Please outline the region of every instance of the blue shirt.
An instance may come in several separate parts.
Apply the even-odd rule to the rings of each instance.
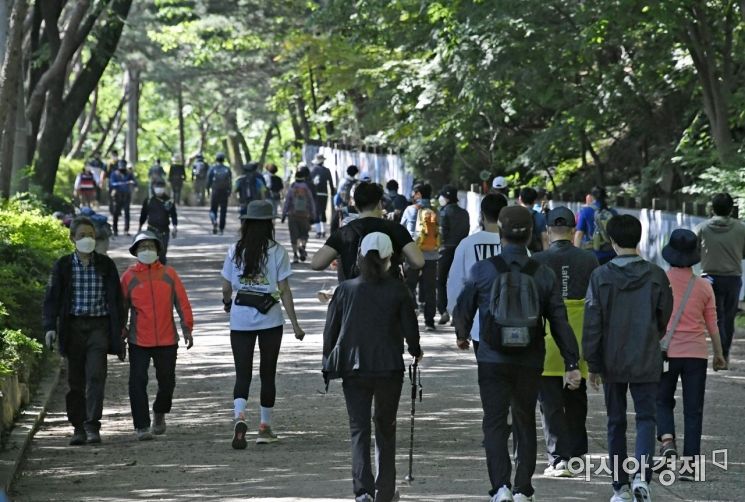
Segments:
[[[121,193],[130,193],[135,180],[131,172],[127,172],[123,173],[119,170],[115,170],[110,176],[109,185],[112,190],[116,190]]]
[[[83,264],[77,253],[74,253],[72,263],[72,300],[70,314],[74,316],[103,317],[109,314],[104,286],[103,279],[97,272],[93,262],[95,255],[91,255],[91,260],[87,266]]]
[[[594,222],[595,211],[601,208],[596,202],[591,203],[593,204],[582,207],[579,212],[576,230],[583,232],[582,243],[582,247],[590,249],[594,252],[599,261],[602,263],[615,256],[615,252],[609,252],[592,250],[592,243],[595,227],[595,220]],[[609,207],[609,211],[615,216],[618,213],[613,209]]]

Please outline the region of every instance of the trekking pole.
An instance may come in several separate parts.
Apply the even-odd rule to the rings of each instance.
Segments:
[[[415,360],[409,367],[409,377],[411,384],[411,398],[410,433],[409,464],[408,473],[405,477],[405,481],[410,482],[414,480],[412,473],[413,463],[414,426],[415,410],[415,405],[418,393],[420,403],[422,399],[422,388],[420,371],[418,366],[418,362]]]

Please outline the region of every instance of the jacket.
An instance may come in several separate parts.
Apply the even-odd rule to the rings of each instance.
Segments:
[[[169,220],[174,226],[178,226],[178,221],[176,207],[173,201],[169,197],[162,198],[157,196],[153,196],[146,199],[143,203],[139,222],[141,227],[146,221],[149,226],[154,228],[162,232],[168,232],[169,228]]]
[[[701,250],[701,267],[704,274],[728,276],[742,276],[742,261],[745,254],[745,225],[738,220],[730,217],[715,216],[697,227],[696,232],[699,238],[699,243]]]
[[[441,239],[441,247],[454,249],[463,239],[469,235],[470,229],[469,213],[455,203],[449,203],[440,209],[440,222],[439,220]]]
[[[73,294],[72,287],[72,263],[73,255],[69,254],[58,259],[53,266],[46,290],[43,306],[43,331],[56,331],[58,335],[60,353],[67,356],[65,342],[69,328],[70,314]],[[102,277],[105,291],[106,301],[109,313],[109,354],[119,354],[122,348],[121,339],[121,333],[125,323],[125,310],[119,282],[119,274],[113,261],[107,256],[94,252],[92,256],[93,264],[98,274]]]
[[[596,269],[592,274],[586,296],[583,332],[583,352],[590,372],[602,374],[605,382],[636,383],[658,382],[662,371],[662,357],[659,343],[664,334],[672,311],[673,299],[671,287],[665,272],[659,267],[635,255],[617,256],[608,263]]]
[[[403,360],[403,343],[406,339],[409,354],[417,358],[421,353],[418,326],[414,302],[408,289],[402,281],[388,277],[377,283],[369,282],[358,277],[341,283],[337,288],[328,308],[323,338],[323,369],[330,378],[353,376],[389,376],[400,375],[405,368]]]
[[[314,166],[310,174],[310,180],[313,187],[314,194],[317,196],[329,196],[329,192],[333,196],[336,192],[334,186],[331,171],[326,167],[322,165],[314,165]]]
[[[476,313],[478,312],[480,325],[480,342],[477,354],[477,362],[482,363],[513,364],[543,370],[545,355],[545,343],[542,337],[538,344],[533,344],[523,352],[506,354],[491,347],[484,340],[484,330],[488,328],[487,319],[493,283],[499,278],[499,273],[493,263],[488,260],[482,260],[472,266],[462,291],[457,300],[453,315],[457,338],[463,340],[468,339]],[[562,299],[559,283],[553,271],[542,263],[533,277],[539,292],[542,318],[551,325],[551,332],[563,357],[567,371],[579,368],[579,349],[573,332],[568,322],[566,308]],[[529,260],[526,247],[509,244],[502,248],[501,257],[510,265],[524,266]]]
[[[138,262],[127,269],[121,277],[121,286],[125,307],[130,312],[128,340],[130,344],[145,347],[172,346],[178,344],[178,335],[173,316],[174,306],[179,315],[183,332],[191,332],[193,328],[193,318],[191,306],[182,282],[173,268],[156,261],[151,266]]]

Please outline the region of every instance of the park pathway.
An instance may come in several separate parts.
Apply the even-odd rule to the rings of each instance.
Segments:
[[[110,357],[101,446],[67,447],[71,430],[65,416],[64,398],[66,387],[64,372],[46,418],[29,449],[11,494],[14,501],[230,501],[246,500],[285,501],[352,501],[347,420],[340,383],[332,382],[327,396],[322,393],[323,383],[319,369],[325,307],[316,300],[316,291],[335,283],[334,274],[313,272],[307,264],[295,265],[291,281],[297,309],[307,336],[303,342],[295,340],[287,323],[279,362],[274,427],[282,439],[276,444],[259,446],[250,442],[247,451],[231,450],[233,365],[229,342],[227,318],[221,307],[219,271],[226,251],[239,227],[233,207],[225,236],[211,236],[206,209],[181,208],[179,238],[172,241],[168,259],[184,280],[196,314],[195,345],[191,350],[179,349],[176,392],[166,435],[149,442],[134,441],[127,390],[128,365]],[[410,400],[406,381],[399,412],[397,469],[402,500],[487,500],[488,484],[480,431],[481,413],[473,354],[456,350],[452,327],[421,335],[425,358],[422,364],[423,403],[417,403],[414,483],[403,483],[407,465]],[[668,488],[654,484],[654,501],[745,501],[745,359],[745,339],[739,338],[733,356],[734,371],[709,375],[703,445],[706,455],[715,449],[729,448],[729,471],[718,469],[707,460],[706,483],[677,482]],[[596,474],[589,479],[556,480],[535,476],[537,501],[607,501],[610,493],[610,477]],[[590,451],[597,466],[605,449],[604,408],[601,394],[590,391]],[[122,237],[112,243],[111,255],[122,270],[133,261],[126,250],[130,239]],[[258,378],[256,369],[249,402],[251,430],[258,426]],[[277,238],[290,249],[285,225],[278,224]],[[322,242],[311,240],[311,255]],[[151,371],[150,396],[154,397],[154,376]],[[537,473],[542,473],[545,463],[539,458]],[[679,429],[683,420],[678,411]],[[539,428],[539,452],[542,438]]]

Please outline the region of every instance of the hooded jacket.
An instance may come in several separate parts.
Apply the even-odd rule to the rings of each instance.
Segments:
[[[721,216],[715,216],[700,225],[696,231],[701,249],[701,265],[703,274],[727,276],[742,276],[742,261],[745,254],[745,225],[737,219]]]
[[[440,209],[440,221],[441,247],[455,249],[461,241],[469,235],[470,229],[469,213],[455,203],[449,203]]]
[[[586,296],[582,342],[584,359],[588,362],[589,372],[601,374],[606,382],[643,383],[658,382],[662,371],[662,357],[659,342],[664,336],[673,305],[673,296],[668,278],[661,268],[644,260],[636,255],[626,255],[615,258],[592,273]]]

